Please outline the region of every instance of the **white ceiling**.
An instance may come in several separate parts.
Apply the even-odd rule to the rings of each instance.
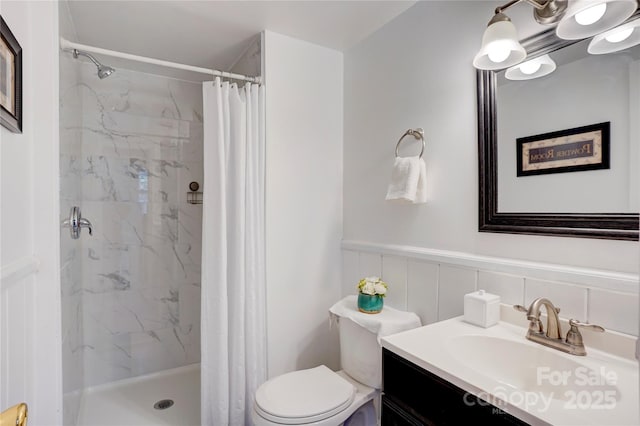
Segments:
[[[413,5],[415,1],[185,1],[71,1],[69,7],[79,43],[202,67],[228,70],[243,53],[258,34],[265,29],[338,50],[345,50],[354,45]]]

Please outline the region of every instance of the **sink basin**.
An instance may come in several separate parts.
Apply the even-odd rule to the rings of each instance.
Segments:
[[[598,371],[574,361],[560,352],[537,344],[530,344],[525,341],[520,342],[496,337],[480,335],[463,335],[452,337],[446,342],[445,347],[452,357],[465,366],[504,385],[505,391],[509,388],[543,395],[548,398],[564,401],[575,399],[578,394],[586,388],[591,392],[609,396],[606,403],[612,404],[620,398],[620,390],[610,382],[616,382],[606,375],[606,371]]]
[[[439,377],[460,389],[532,425],[570,425],[575,426],[640,425],[639,396],[638,388],[639,370],[635,356],[635,338],[610,331],[599,335],[599,349],[592,345],[591,336],[586,335],[587,356],[571,355],[526,339],[527,323],[519,316],[514,316],[515,322],[500,321],[495,326],[484,329],[465,322],[461,316],[382,338],[382,346],[423,369]],[[507,319],[513,308],[505,306],[502,313]]]

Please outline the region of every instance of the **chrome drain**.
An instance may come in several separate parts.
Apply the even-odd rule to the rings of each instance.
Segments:
[[[159,401],[154,404],[154,409],[160,410],[164,410],[169,408],[174,405],[174,401],[170,399],[165,399]]]

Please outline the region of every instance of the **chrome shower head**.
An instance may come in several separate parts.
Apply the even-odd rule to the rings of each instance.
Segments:
[[[74,58],[78,58],[78,56],[84,56],[91,60],[95,64],[97,68],[97,72],[99,79],[103,79],[115,72],[115,69],[109,66],[101,64],[98,60],[88,53],[74,49],[72,51]]]
[[[100,79],[103,79],[115,72],[115,69],[109,66],[104,65],[100,65],[99,67],[98,65],[98,75]]]

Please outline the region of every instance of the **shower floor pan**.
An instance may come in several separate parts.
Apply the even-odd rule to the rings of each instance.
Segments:
[[[78,426],[157,426],[163,425],[180,426],[200,425],[200,364],[191,365],[110,383],[85,390],[81,403]]]

